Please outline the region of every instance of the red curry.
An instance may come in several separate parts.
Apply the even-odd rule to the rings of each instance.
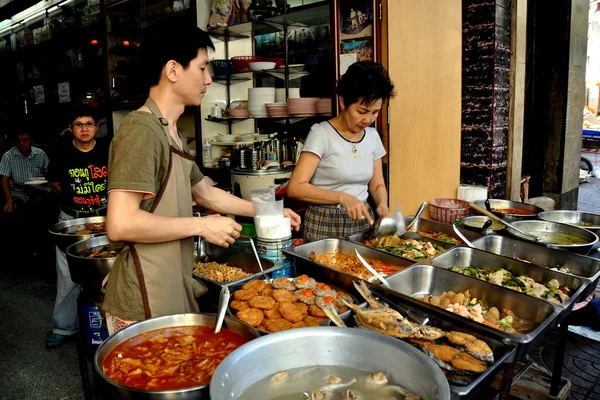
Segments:
[[[237,333],[224,329],[215,335],[212,327],[200,326],[187,326],[160,329],[141,334],[120,344],[109,353],[102,363],[102,369],[106,376],[117,382],[130,387],[146,390],[168,390],[179,389],[209,384],[215,370],[225,357],[249,340]]]

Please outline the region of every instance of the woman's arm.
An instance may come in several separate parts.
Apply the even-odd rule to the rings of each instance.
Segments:
[[[383,176],[382,165],[381,159],[377,159],[379,160],[374,161],[373,168],[373,176],[368,185],[370,195],[371,195],[375,203],[376,207],[376,211],[379,217],[385,216],[389,214],[389,208],[387,199],[388,195]]]

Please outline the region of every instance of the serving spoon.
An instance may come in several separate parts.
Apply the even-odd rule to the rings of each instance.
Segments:
[[[475,247],[472,242],[469,241],[460,231],[456,225],[452,224],[453,229],[456,235],[466,244],[470,247],[472,248],[476,248]],[[487,220],[490,221],[492,220]]]
[[[229,302],[230,292],[227,285],[223,285],[220,292],[219,301],[215,326],[214,333],[216,334],[220,332],[224,320],[226,308]]]
[[[396,234],[397,236],[401,236],[407,231],[404,218],[400,211],[400,206],[401,205],[397,204],[396,210],[393,216],[388,216],[378,219],[373,225],[373,232],[375,237],[387,235],[391,235]]]
[[[499,222],[510,228],[529,239],[541,244],[546,244],[546,242],[541,238],[530,233],[524,231],[516,227],[511,223],[505,219],[501,218],[489,211],[469,201],[469,206],[482,214],[486,215],[490,218]]]
[[[271,282],[270,278],[267,275],[264,271],[262,264],[253,240],[254,239],[250,238],[250,241],[252,249],[258,263],[260,269],[264,277],[267,284],[270,284]]]
[[[359,260],[375,277],[381,281],[383,285],[389,288],[391,288],[391,286],[384,277],[380,274],[371,266],[368,263],[360,254],[356,248],[355,251],[356,255]]]
[[[406,226],[406,231],[410,231],[411,228],[420,217],[428,203],[427,202],[423,202],[419,208],[417,212],[410,223]]]

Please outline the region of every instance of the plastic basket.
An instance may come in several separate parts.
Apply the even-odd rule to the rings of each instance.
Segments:
[[[470,214],[470,207],[468,206],[468,202],[462,200],[451,198],[440,198],[431,200],[429,204],[429,212],[432,219],[441,222],[451,224],[455,221],[460,219]]]
[[[230,59],[233,61],[235,73],[240,73],[247,72],[251,71],[248,63],[262,61],[263,57],[259,56],[235,56]]]
[[[232,60],[224,59],[220,60],[213,60],[210,62],[212,66],[214,76],[229,75],[233,73],[234,71],[234,64]]]

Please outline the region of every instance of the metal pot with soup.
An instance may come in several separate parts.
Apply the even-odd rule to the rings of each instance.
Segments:
[[[516,221],[511,224],[518,229],[542,239],[544,243],[547,247],[563,250],[585,255],[589,253],[599,240],[597,235],[585,229],[570,225],[553,222],[536,220],[534,221]],[[518,239],[533,242],[532,238],[523,235],[507,226],[506,229],[510,235]]]

